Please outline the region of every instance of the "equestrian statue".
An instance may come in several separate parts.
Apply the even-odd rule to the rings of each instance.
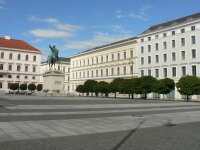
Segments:
[[[59,52],[55,45],[51,46],[50,44],[49,47],[51,50],[51,55],[49,55],[47,61],[49,65],[49,67],[50,71],[53,67],[53,65],[55,70],[55,64],[58,63],[59,64],[58,69],[59,71],[60,65],[60,60],[59,62],[58,52]]]

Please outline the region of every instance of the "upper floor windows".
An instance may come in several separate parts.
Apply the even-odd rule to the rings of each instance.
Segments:
[[[124,52],[124,59],[126,59],[126,52]]]
[[[167,49],[167,42],[163,42],[163,49]]]
[[[28,66],[25,66],[25,72],[28,72]]]
[[[106,62],[108,62],[108,55],[106,55]]]
[[[185,51],[181,51],[181,59],[184,60],[185,60]]]
[[[163,37],[166,37],[167,35],[167,33],[163,33]]]
[[[159,46],[157,42],[155,45],[156,52],[157,51],[159,50]]]
[[[114,54],[112,54],[112,61],[114,61]]]
[[[36,62],[36,56],[33,56],[33,61]]]
[[[148,64],[151,64],[151,56],[148,56]]]
[[[172,31],[172,35],[175,35],[175,31]]]
[[[195,26],[191,26],[191,31],[194,31],[196,29]]]
[[[156,55],[156,63],[159,63],[159,55]]]
[[[21,67],[20,65],[17,65],[17,71],[20,71]]]
[[[172,48],[175,48],[176,44],[175,46],[175,40],[172,40]]]
[[[183,29],[185,28],[181,29],[181,33],[185,33],[185,29]]]
[[[120,53],[117,53],[117,60],[120,60]]]
[[[28,61],[29,57],[30,56],[26,55],[25,60]]]
[[[141,52],[143,55],[144,51],[144,46],[141,46]]]
[[[21,60],[21,55],[19,53],[17,56],[17,60]]]
[[[144,39],[141,39],[141,42],[144,42]]]
[[[33,72],[36,72],[36,68],[37,67],[33,66]]]
[[[193,59],[196,58],[196,49],[192,49],[192,57]]]
[[[148,52],[151,52],[151,45],[148,45]]]
[[[155,39],[158,39],[159,35],[155,35]]]
[[[151,41],[151,37],[148,37],[148,41]]]
[[[10,72],[12,69],[12,65],[10,63],[8,69]]]
[[[141,57],[141,65],[145,64],[144,63],[144,57]]]
[[[130,58],[133,58],[133,50],[131,50],[130,53]]]
[[[98,64],[98,57],[96,57],[96,64]]]
[[[1,59],[4,59],[4,52],[1,52]]]
[[[185,38],[181,38],[181,46],[185,46]]]
[[[9,59],[11,60],[13,55],[12,54],[11,52],[9,55]]]
[[[176,61],[176,53],[174,51],[172,54],[172,61]]]
[[[192,44],[196,44],[196,40],[195,36],[191,36],[191,42]]]
[[[103,56],[101,56],[101,63],[103,63]]]
[[[3,64],[0,64],[0,70],[3,70]]]

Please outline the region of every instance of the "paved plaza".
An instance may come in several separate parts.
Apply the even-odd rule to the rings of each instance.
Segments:
[[[7,150],[13,149],[18,150],[32,150],[37,149],[42,150],[46,149],[50,150],[59,149],[90,150],[106,149],[113,150],[122,149],[126,150],[143,149],[175,149],[184,149],[186,148],[195,149],[200,146],[199,142],[200,132],[200,103],[198,102],[169,101],[149,100],[135,100],[123,99],[84,97],[46,97],[5,95],[7,96],[0,96],[0,150]],[[172,141],[173,137],[176,141]]]

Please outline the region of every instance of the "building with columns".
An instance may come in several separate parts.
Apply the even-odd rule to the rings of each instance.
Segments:
[[[173,79],[176,83],[182,76],[189,75],[194,75],[200,77],[200,18],[200,13],[191,15],[164,23],[153,26],[148,29],[138,36],[138,72],[139,76],[150,75],[159,79],[165,78],[167,77]],[[168,97],[177,99],[181,99],[183,97],[177,92],[176,88]],[[148,97],[154,97],[151,93]],[[196,95],[191,98],[196,99]]]
[[[41,51],[22,40],[13,39],[8,36],[3,37],[5,38],[0,38],[0,92],[8,92],[10,83],[35,83],[35,84],[39,83],[40,71],[41,55]]]
[[[111,82],[113,79],[118,78],[126,78],[137,77],[138,75],[138,70],[137,57],[136,48],[137,40],[136,36],[131,38],[127,39],[101,46],[90,49],[75,55],[71,57],[71,61],[70,82],[70,92],[75,92],[77,86],[84,83],[86,80],[90,79],[98,81],[102,81]]]
[[[69,82],[70,76],[70,58],[59,57],[60,65],[60,67],[58,63],[55,64],[55,66],[56,70],[60,70],[61,71],[65,74],[64,89],[65,93],[68,93],[70,90],[70,80]],[[42,76],[45,72],[50,70],[49,65],[46,61],[41,63],[40,74],[41,74],[40,78],[40,82],[42,85],[43,81],[43,76]]]

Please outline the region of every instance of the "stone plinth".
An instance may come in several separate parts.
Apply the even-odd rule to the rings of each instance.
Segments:
[[[64,73],[58,70],[52,70],[45,72],[43,75],[43,90],[44,92],[53,93],[63,93],[64,91],[64,80],[65,78]]]

